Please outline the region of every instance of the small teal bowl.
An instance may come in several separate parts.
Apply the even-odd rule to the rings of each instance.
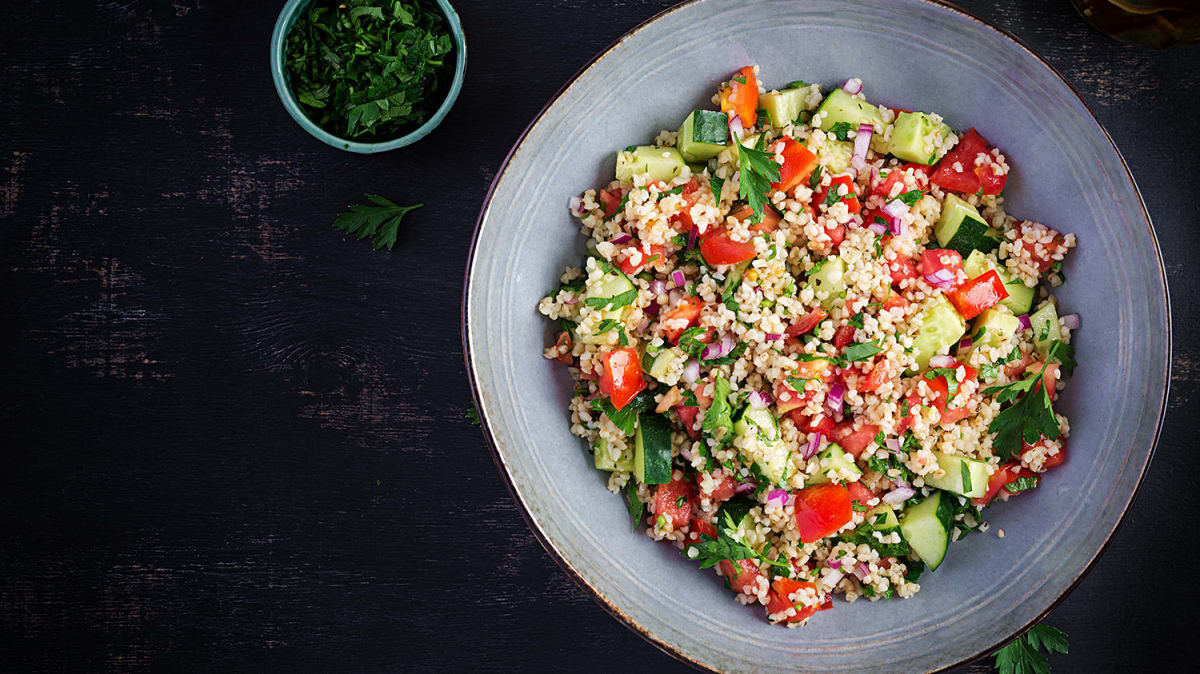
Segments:
[[[276,92],[288,113],[308,133],[322,142],[339,149],[362,154],[384,152],[409,145],[423,138],[441,123],[455,102],[461,89],[464,77],[467,53],[465,37],[459,17],[447,0],[437,0],[437,4],[445,17],[455,45],[455,63],[452,81],[443,101],[431,117],[416,129],[398,138],[379,142],[358,142],[342,138],[326,131],[309,119],[295,98],[289,84],[284,62],[285,38],[302,10],[312,0],[287,0],[275,24],[271,40],[270,64]]]

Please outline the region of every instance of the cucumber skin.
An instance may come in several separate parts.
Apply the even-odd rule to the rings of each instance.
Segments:
[[[643,412],[638,415],[638,426],[635,437],[634,473],[644,485],[661,484],[670,482],[672,474],[670,432],[669,424],[665,418],[655,412]]]
[[[931,571],[936,569],[943,561],[948,547],[954,511],[949,499],[954,497],[946,492],[936,490],[917,505],[911,507],[900,517],[900,527],[904,537],[910,547],[927,565]],[[937,536],[940,540],[930,539]],[[939,532],[936,527],[941,527]]]

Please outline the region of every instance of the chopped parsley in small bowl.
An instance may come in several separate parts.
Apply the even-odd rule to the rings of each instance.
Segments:
[[[459,94],[464,76],[466,57],[465,39],[458,16],[447,0],[289,0],[281,12],[272,34],[271,67],[276,90],[288,113],[311,135],[331,146],[357,153],[374,153],[406,146],[426,136],[443,120]]]

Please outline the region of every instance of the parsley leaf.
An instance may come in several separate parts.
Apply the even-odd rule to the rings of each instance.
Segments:
[[[361,240],[372,236],[373,249],[377,250],[383,247],[391,250],[396,240],[400,222],[407,213],[424,205],[400,206],[380,195],[365,195],[375,206],[357,204],[349,206],[349,211],[339,214],[332,225]]]
[[[1036,488],[1040,482],[1038,476],[1025,476],[1017,479],[1004,485],[1005,489],[1011,494],[1016,494],[1020,492]]]
[[[1068,376],[1072,376],[1077,364],[1074,355],[1074,350],[1073,346],[1057,340],[1052,346],[1052,358],[1057,361]]]
[[[923,378],[932,381],[940,377],[945,379],[947,386],[947,402],[955,397],[958,389],[959,383],[956,377],[956,368],[943,367],[941,368],[932,368],[923,374]]]
[[[821,177],[823,169],[823,165],[818,165],[811,175],[809,183],[811,189],[815,191],[821,183]]]
[[[1034,444],[1043,436],[1055,441],[1060,435],[1058,421],[1054,414],[1050,397],[1042,383],[1046,365],[1037,374],[1005,386],[992,387],[983,391],[985,395],[996,394],[997,401],[1003,403],[1016,400],[1017,396],[1023,394],[1019,401],[999,413],[988,426],[988,432],[997,434],[992,444],[996,454],[1003,461],[1009,460],[1020,453],[1022,442]],[[1057,355],[1062,343],[1057,341],[1052,344],[1047,357],[1047,363]]]
[[[995,667],[1000,674],[1049,674],[1050,669],[1045,657],[1038,649],[1044,650],[1049,653],[1068,653],[1067,635],[1049,625],[1036,625],[1027,632],[999,650],[995,655]]]
[[[839,140],[848,140],[854,127],[848,122],[841,121],[832,125],[829,132]]]
[[[467,410],[466,415],[467,420],[474,425],[481,426],[481,421],[477,410],[475,407],[471,407],[471,408]]]
[[[864,343],[856,343],[848,346],[844,351],[843,358],[845,362],[853,362],[866,360],[877,354],[883,349],[877,344],[878,339],[873,341]]]
[[[710,177],[710,185],[713,194],[714,202],[719,202],[721,197],[722,192],[725,179],[714,175]]]
[[[638,489],[635,481],[631,479],[626,484],[625,489],[625,493],[627,504],[627,508],[633,522],[635,528],[639,526],[644,515],[645,509],[645,504],[640,501],[638,497]]]
[[[770,201],[770,184],[780,180],[780,165],[775,162],[772,153],[757,149],[748,148],[738,143],[739,158],[741,169],[739,188],[739,197],[748,202],[752,210],[751,222],[756,224],[762,221],[764,205]]]
[[[900,194],[895,198],[912,208],[922,197],[924,193],[920,189],[916,189]]]
[[[639,412],[653,406],[653,397],[645,391],[631,400],[620,410],[616,410],[608,398],[596,398],[589,402],[589,407],[593,410],[602,412],[626,435],[633,435],[636,430],[637,418]]]

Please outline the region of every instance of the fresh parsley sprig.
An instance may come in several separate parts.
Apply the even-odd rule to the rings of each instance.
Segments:
[[[759,138],[759,147],[749,148],[737,143],[740,165],[739,197],[748,203],[752,210],[751,223],[759,223],[762,219],[765,205],[770,201],[770,184],[780,180],[780,165],[775,162],[772,153],[766,151],[761,147],[765,141],[765,136]]]
[[[685,553],[689,558],[700,562],[700,568],[709,568],[727,560],[734,562],[742,560],[754,559],[765,565],[778,567],[791,572],[791,566],[783,555],[772,561],[764,552],[760,553],[742,541],[731,536],[729,532],[737,530],[737,526],[728,512],[723,512],[724,525],[716,527],[718,537],[714,538],[702,532],[699,536],[701,542],[685,549]],[[696,549],[694,557],[687,549]]]
[[[1068,653],[1067,635],[1051,626],[1040,624],[1034,626],[1028,631],[999,650],[995,655],[995,668],[1002,674],[1049,674],[1050,668],[1044,654],[1039,651],[1044,650],[1048,653]]]
[[[1063,344],[1055,340],[1050,347],[1045,364],[1037,374],[1007,385],[991,387],[982,391],[986,395],[995,395],[998,402],[1003,403],[1017,401],[1013,405],[1001,411],[989,425],[988,432],[996,434],[993,444],[996,455],[1004,462],[1020,454],[1022,443],[1034,444],[1043,436],[1055,441],[1060,435],[1059,425],[1053,409],[1049,393],[1042,384],[1044,373],[1049,362],[1058,355]]]
[[[419,203],[409,206],[401,206],[379,195],[365,195],[374,205],[355,204],[348,207],[350,211],[339,214],[335,220],[333,226],[355,236],[360,240],[372,236],[374,250],[384,247],[391,250],[396,240],[400,223],[405,215],[409,212],[424,205]]]

